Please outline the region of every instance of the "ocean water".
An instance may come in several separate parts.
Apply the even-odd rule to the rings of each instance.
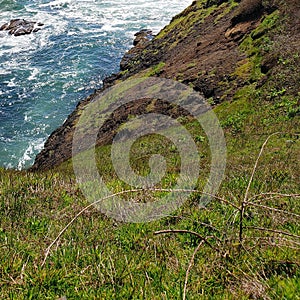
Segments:
[[[97,88],[101,87],[103,78],[119,70],[119,63],[125,51],[131,47],[134,35],[138,31],[145,28],[152,29],[155,34],[164,26],[169,23],[170,19],[190,4],[192,0],[131,0],[28,0],[0,0],[0,25],[14,18],[21,18],[45,23],[39,32],[29,35],[17,37],[11,36],[4,32],[0,32],[0,167],[23,169],[28,167],[33,163],[35,156],[42,148],[48,136],[62,123],[75,107],[78,102]]]

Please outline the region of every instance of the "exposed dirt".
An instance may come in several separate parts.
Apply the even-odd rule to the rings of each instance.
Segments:
[[[215,105],[232,97],[238,89],[249,83],[243,76],[236,76],[234,73],[237,67],[245,62],[247,55],[241,51],[239,45],[261,22],[265,16],[276,10],[276,5],[263,6],[261,1],[253,1],[257,4],[249,14],[242,5],[249,1],[245,0],[232,10],[228,1],[200,1],[194,1],[193,4],[171,21],[172,26],[164,28],[160,34],[150,42],[138,45],[125,55],[126,59],[122,61],[122,72],[113,75],[105,79],[103,88],[80,103],[62,126],[52,133],[45,145],[44,150],[37,156],[32,169],[36,170],[49,169],[70,158],[72,154],[72,142],[74,127],[84,106],[106,88],[134,75],[145,75],[150,68],[152,76],[157,76],[176,80],[191,86],[198,92],[208,98]],[[280,38],[287,38],[287,32],[291,30],[292,34],[288,41],[290,47],[299,47],[299,2],[290,0],[279,9],[282,14],[293,14],[289,19],[284,31],[278,34]],[[111,120],[113,127],[104,127],[98,137],[98,145],[105,144],[112,140],[119,121],[126,120],[129,114],[139,114],[144,104],[142,100],[138,104],[127,109],[118,112],[116,120]],[[278,59],[276,54],[268,54],[262,61],[262,71],[267,74],[265,80],[259,83],[263,85],[271,76],[272,70],[276,68]],[[153,108],[153,112],[168,110],[162,102],[158,102]],[[198,18],[208,11],[206,17]],[[210,6],[216,3],[220,6]]]

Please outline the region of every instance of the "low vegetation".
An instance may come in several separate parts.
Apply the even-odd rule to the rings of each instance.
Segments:
[[[83,197],[73,173],[72,160],[67,161],[52,170],[40,172],[17,171],[0,169],[0,299],[117,299],[298,299],[300,287],[299,257],[300,243],[300,187],[299,169],[300,165],[299,72],[299,40],[287,43],[284,34],[289,21],[283,21],[277,10],[264,18],[258,27],[239,42],[239,51],[244,55],[244,59],[229,76],[232,82],[218,82],[224,89],[220,103],[216,104],[216,97],[211,97],[210,101],[224,131],[227,145],[227,167],[221,187],[210,203],[204,207],[199,204],[202,189],[209,171],[209,146],[207,137],[198,124],[187,117],[179,117],[180,121],[190,132],[199,150],[202,174],[193,194],[182,207],[169,216],[153,222],[136,224],[119,222],[109,218],[100,212]],[[154,153],[163,155],[167,162],[167,173],[157,190],[130,192],[139,201],[146,201],[155,196],[160,196],[173,186],[180,171],[178,152],[170,141],[158,136],[149,136],[137,140],[132,149],[131,164],[138,174],[146,175],[149,171],[149,159]],[[113,193],[120,193],[131,188],[122,182],[113,171],[110,156],[110,145],[97,147],[98,169]],[[168,66],[166,62],[157,63],[147,70],[149,76],[159,76]],[[208,9],[221,5],[227,8],[225,1],[212,1],[197,1],[202,4],[208,2]],[[185,73],[196,67],[197,61],[190,66]],[[129,195],[123,193],[124,200]]]
[[[212,298],[296,299],[299,288],[299,211],[299,163],[300,143],[299,136],[292,128],[297,128],[297,119],[289,117],[284,109],[280,106],[269,122],[269,115],[274,109],[271,105],[263,107],[241,94],[234,102],[221,104],[216,110],[225,131],[228,145],[228,165],[225,179],[217,197],[205,208],[198,206],[201,189],[179,210],[173,215],[162,220],[144,224],[130,224],[117,222],[104,216],[92,206],[86,210],[74,221],[53,245],[44,264],[46,248],[54,241],[58,234],[82,209],[88,205],[77,186],[70,161],[53,170],[41,173],[34,173],[0,170],[1,189],[0,195],[1,211],[0,237],[2,250],[0,255],[1,263],[0,289],[2,299],[52,299],[65,296],[69,299],[179,299],[185,295],[187,299]],[[111,174],[108,168],[101,168],[113,193],[125,189]],[[160,144],[157,150],[167,157],[173,156],[171,145],[164,147]],[[263,143],[271,132],[282,132],[271,136],[265,145],[256,166],[255,163]],[[237,111],[244,111],[244,119],[237,131],[236,127],[238,122]],[[142,169],[145,161],[135,160],[135,167]],[[99,149],[103,159],[105,153],[109,153],[109,146]],[[205,140],[199,138],[199,147],[205,146]],[[142,144],[147,146],[152,140],[145,139]],[[146,192],[138,197],[148,197]],[[254,165],[255,171],[251,178]]]

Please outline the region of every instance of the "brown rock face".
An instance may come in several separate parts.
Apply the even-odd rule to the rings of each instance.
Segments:
[[[121,64],[121,71],[106,78],[103,82],[103,88],[80,103],[62,126],[52,133],[45,145],[44,150],[37,156],[32,169],[37,170],[52,168],[71,158],[72,154],[72,140],[75,127],[82,111],[87,103],[93,100],[95,96],[107,88],[117,83],[133,76],[155,76],[175,80],[193,87],[195,91],[209,99],[211,104],[216,105],[222,101],[231,100],[237,91],[249,83],[247,76],[242,76],[236,71],[241,66],[249,64],[251,54],[242,51],[240,45],[247,38],[257,41],[264,42],[261,35],[270,34],[265,31],[255,31],[263,21],[276,7],[271,3],[279,1],[244,0],[234,6],[231,1],[216,0],[208,1],[195,1],[180,14],[172,19],[170,26],[166,26],[160,33],[151,40],[146,38],[151,33],[146,30],[138,33],[134,41],[135,46],[124,55]],[[299,49],[300,32],[299,13],[299,0],[289,0],[280,5],[278,11],[282,20],[289,16],[282,33],[273,33],[268,38],[278,41],[285,40],[279,44],[287,46],[287,52],[291,48]],[[109,119],[99,134],[97,142],[99,146],[109,143],[116,131],[116,126],[127,120],[128,115],[143,111],[147,101],[136,102],[140,106],[124,107]],[[256,85],[263,85],[278,74],[277,53],[261,53],[261,60],[260,65],[262,74],[266,75]],[[147,105],[147,113],[151,112],[155,113],[170,110],[166,105],[156,101],[156,105]],[[289,71],[285,77],[291,76]],[[293,32],[292,37],[287,33]],[[272,4],[265,5],[267,2]]]
[[[129,50],[129,51],[125,53],[120,63],[120,67],[121,71],[126,70],[134,59],[138,59],[142,52],[154,37],[152,31],[147,29],[143,29],[135,34],[135,38],[133,42],[134,47]]]

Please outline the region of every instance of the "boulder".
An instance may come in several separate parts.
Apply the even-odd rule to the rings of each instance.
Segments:
[[[154,37],[154,36],[151,30],[147,29],[143,29],[141,30],[135,34],[135,38],[133,42],[133,48],[126,52],[121,61],[120,66],[121,71],[123,71],[130,67],[131,63],[138,57],[139,57],[142,52]]]
[[[151,40],[152,40],[154,36],[152,31],[147,29],[143,29],[136,33],[135,34],[135,38],[133,42],[134,47],[135,46],[139,45],[141,46],[147,43]]]
[[[0,32],[5,30],[9,32],[8,33],[15,36],[19,36],[39,31],[44,24],[40,23],[41,22],[28,21],[24,19],[14,19],[7,23],[3,24],[0,28]]]

